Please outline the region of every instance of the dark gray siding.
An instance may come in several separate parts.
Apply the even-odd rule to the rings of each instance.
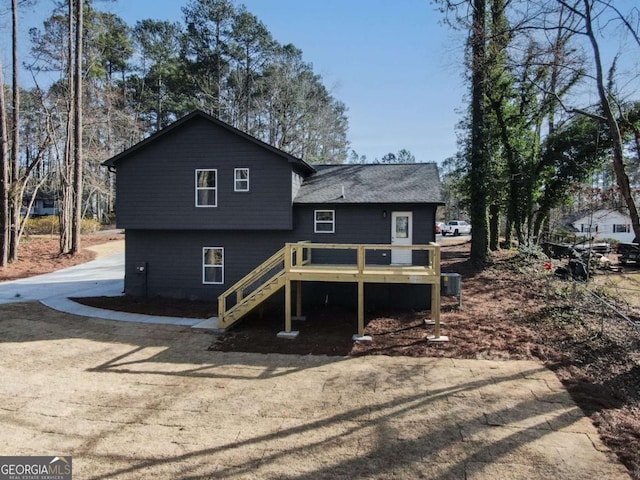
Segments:
[[[391,244],[392,212],[397,211],[409,211],[413,213],[413,244],[426,244],[435,241],[434,223],[436,205],[409,205],[405,204],[385,205],[294,205],[294,216],[295,234],[298,240],[306,240],[316,243],[377,244]],[[335,210],[335,233],[314,233],[314,210]],[[369,251],[366,262],[380,264],[390,264],[390,252],[387,250]],[[332,263],[336,258],[346,261],[355,262],[355,253],[350,256],[341,256],[313,255],[316,261],[325,260]],[[414,251],[414,262],[424,262],[424,256]]]
[[[323,209],[331,208],[336,210],[336,234],[314,234],[314,206],[305,206],[294,207],[295,231],[254,231],[144,230],[127,229],[126,234],[126,269],[125,290],[127,294],[215,300],[219,295],[282,247],[284,243],[304,240],[319,243],[371,243],[389,244],[391,237],[391,211],[412,211],[414,228],[413,239],[414,244],[425,244],[434,240],[435,206],[395,205],[391,207],[371,205],[342,205],[334,207],[318,206]],[[225,283],[221,285],[203,285],[202,280],[202,251],[203,247],[223,247],[225,254]],[[306,299],[320,301],[328,296],[336,298],[335,291],[350,291],[347,285],[332,286],[328,284],[313,289],[313,295],[305,294]],[[368,258],[368,262],[389,263],[389,252],[378,251]],[[428,300],[428,289],[412,287],[412,291],[420,291],[419,300]],[[136,265],[145,265],[145,272],[139,274],[136,270]],[[380,305],[384,296],[378,293],[370,298],[377,298]],[[378,292],[380,287],[370,286],[367,290]],[[393,289],[402,289],[402,286],[388,286]],[[354,256],[345,261],[356,261]]]
[[[116,213],[118,226],[127,229],[239,230],[262,229],[291,229],[292,167],[286,159],[204,119],[195,118],[134,153],[117,167],[117,182]],[[195,207],[195,169],[217,169],[218,180],[217,207]],[[234,192],[234,168],[250,168],[250,192]]]
[[[320,243],[344,243],[387,244],[391,242],[391,225],[392,211],[408,211],[413,212],[413,244],[426,244],[435,240],[434,226],[436,205],[419,205],[403,204],[387,205],[365,204],[332,205],[328,204],[310,205],[296,205],[294,207],[294,235],[301,240],[308,240]],[[331,234],[319,233],[314,233],[314,210],[335,210],[335,233]]]
[[[284,246],[285,241],[284,232],[272,231],[238,231],[234,232],[222,231],[174,231],[126,230],[125,264],[125,294],[138,296],[147,295],[174,298],[202,299],[215,301],[218,296],[278,250]],[[203,247],[223,247],[225,260],[224,271],[225,281],[223,285],[202,284]],[[146,274],[135,272],[138,264],[146,264]]]

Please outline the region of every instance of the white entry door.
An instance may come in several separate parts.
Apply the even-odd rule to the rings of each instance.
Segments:
[[[391,245],[412,245],[412,212],[392,212],[392,220]],[[410,265],[412,262],[412,253],[411,249],[392,249],[391,254],[391,263],[399,265]]]

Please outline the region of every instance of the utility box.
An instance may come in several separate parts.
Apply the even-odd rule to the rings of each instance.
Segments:
[[[140,262],[135,264],[135,269],[136,273],[141,274],[146,274],[147,270],[147,263],[145,262]]]
[[[461,275],[457,273],[441,273],[441,296],[453,296],[460,297],[461,293]]]

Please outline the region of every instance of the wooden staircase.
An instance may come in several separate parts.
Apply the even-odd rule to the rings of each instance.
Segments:
[[[286,284],[286,277],[284,265],[285,248],[284,247],[218,297],[219,328],[227,328],[240,319],[254,308],[266,300],[281,289]]]

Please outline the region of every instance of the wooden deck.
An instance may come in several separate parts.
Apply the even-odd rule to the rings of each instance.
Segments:
[[[434,337],[440,337],[440,248],[438,244],[401,246],[382,245],[324,244],[302,242],[289,243],[282,249],[222,295],[219,299],[219,315],[222,326],[229,326],[249,311],[281,288],[285,288],[285,334],[292,333],[292,309],[295,285],[296,316],[302,316],[302,282],[308,281],[319,282],[341,282],[356,283],[358,287],[358,335],[362,336],[364,332],[364,284],[369,283],[390,283],[431,285],[431,316],[435,326]],[[393,249],[407,249],[412,251],[412,258],[423,259],[423,264],[400,265],[390,264],[380,264],[380,259],[391,258],[386,253]],[[355,256],[355,262],[339,264],[314,262],[314,258],[330,258],[332,253],[339,255]],[[227,309],[227,300],[235,296],[235,304]],[[376,259],[378,263],[366,262],[367,257]]]
[[[311,264],[299,267],[291,267],[289,274],[290,280],[338,282],[354,282],[361,278],[366,283],[396,283],[429,284],[434,283],[436,274],[433,269],[421,267],[393,265],[385,266],[370,266],[360,271],[356,267],[347,265],[335,265]]]

